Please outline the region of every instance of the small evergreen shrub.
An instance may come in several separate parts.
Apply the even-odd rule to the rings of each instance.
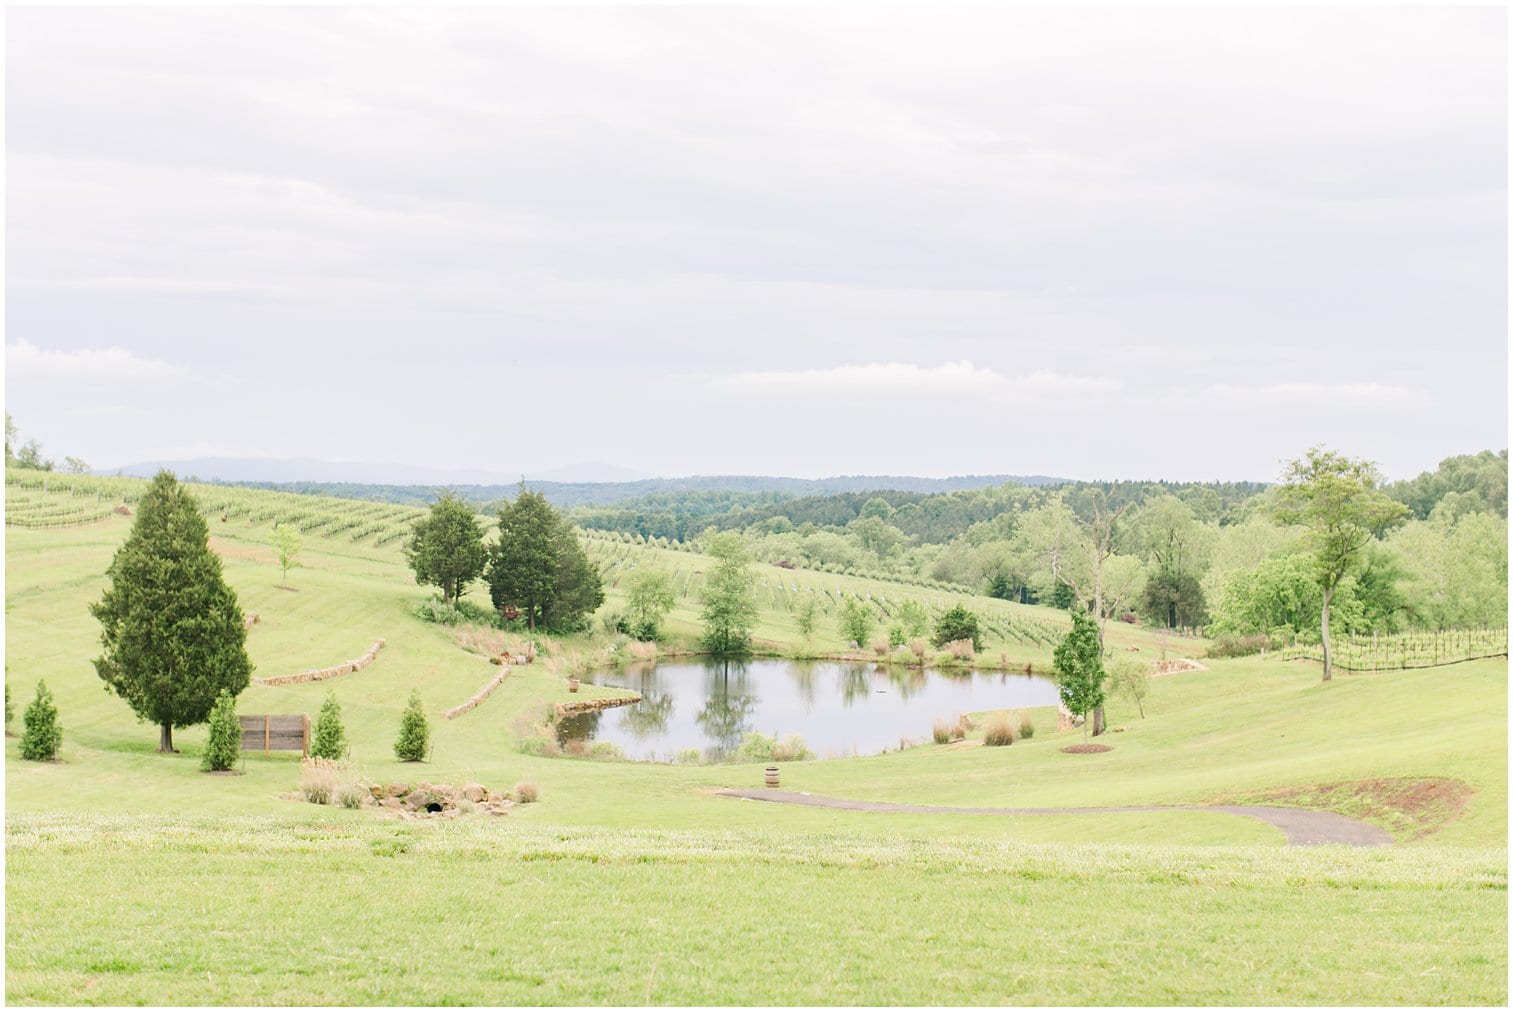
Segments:
[[[400,732],[394,746],[395,756],[402,761],[422,761],[425,757],[429,741],[429,729],[418,692],[413,689],[401,720]]]
[[[219,772],[232,770],[240,758],[241,729],[237,717],[234,697],[222,690],[208,718],[208,731],[206,748],[201,764],[202,770]]]
[[[314,729],[311,747],[311,756],[334,760],[343,758],[346,750],[345,734],[341,719],[341,711],[333,690],[329,690],[320,709]]]
[[[978,616],[959,603],[942,614],[935,627],[933,638],[934,646],[939,647],[965,639],[971,641],[974,651],[981,651],[983,640]]]
[[[20,754],[23,759],[37,761],[49,761],[55,759],[61,744],[61,728],[53,697],[43,681],[38,680],[34,701],[28,706],[23,716],[24,729],[20,745]]]

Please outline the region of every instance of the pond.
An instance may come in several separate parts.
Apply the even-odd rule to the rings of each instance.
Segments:
[[[982,710],[1055,706],[1059,700],[1056,684],[1042,677],[992,672],[954,673],[857,663],[774,660],[731,661],[704,659],[687,662],[631,665],[623,670],[594,673],[586,681],[632,689],[644,697],[636,704],[564,718],[558,725],[558,738],[613,742],[630,759],[672,761],[681,750],[698,749],[708,761],[732,755],[746,732],[757,731],[775,738],[796,732],[818,757],[874,754],[898,746],[901,738],[929,742],[934,720]]]

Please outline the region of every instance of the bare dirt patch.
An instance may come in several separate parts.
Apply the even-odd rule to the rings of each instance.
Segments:
[[[1151,674],[1155,677],[1177,673],[1193,671],[1207,671],[1207,667],[1191,659],[1185,658],[1177,658],[1168,660],[1158,661],[1154,663]]]
[[[1264,804],[1335,812],[1384,827],[1403,839],[1418,840],[1429,836],[1462,817],[1473,791],[1469,784],[1450,778],[1375,778],[1355,781],[1292,786],[1230,796],[1216,803]]]
[[[1063,747],[1060,751],[1070,754],[1089,754],[1102,753],[1112,751],[1112,746],[1096,743],[1081,744]]]
[[[268,562],[274,559],[273,553],[269,550],[258,551],[244,546],[234,544],[223,539],[211,536],[208,540],[210,549],[223,559],[239,559],[260,562]]]

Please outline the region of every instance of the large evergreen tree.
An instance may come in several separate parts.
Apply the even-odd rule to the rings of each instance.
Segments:
[[[116,554],[108,572],[112,584],[90,611],[102,623],[103,654],[94,664],[109,689],[127,702],[141,719],[152,721],[160,727],[159,752],[173,752],[172,729],[205,722],[221,691],[235,696],[248,686],[252,667],[245,649],[245,626],[235,593],[225,583],[219,558],[209,549],[207,525],[191,497],[167,470],[158,473],[141,501],[131,533]]]
[[[491,546],[488,574],[492,602],[496,608],[515,607],[524,615],[530,627],[572,628],[604,601],[602,580],[579,543],[573,528],[541,493],[526,491],[523,484],[515,500],[499,504],[499,541]]]
[[[415,521],[405,553],[419,584],[441,588],[445,603],[454,606],[468,584],[482,575],[488,558],[481,529],[472,508],[450,492],[442,495],[427,515]]]

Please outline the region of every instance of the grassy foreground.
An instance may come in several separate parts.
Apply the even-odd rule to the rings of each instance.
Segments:
[[[742,832],[560,831],[507,823],[400,826],[334,813],[307,824],[28,818],[13,820],[8,832],[7,999],[17,1003],[172,1001],[176,1003],[573,1004],[1500,1004],[1506,995],[1506,942],[1494,926],[1506,918],[1506,867],[1500,850],[1453,853],[1035,846],[990,842]]]
[[[316,713],[328,688],[341,702],[357,770],[375,781],[538,782],[542,800],[500,818],[417,824],[280,799],[299,779],[298,755],[248,756],[243,776],[211,777],[197,771],[203,727],[176,733],[183,755],[155,755],[156,732],[103,690],[89,660],[98,654],[98,627],[87,610],[131,521],[118,515],[80,527],[6,529],[6,666],[18,716],[42,677],[57,696],[65,736],[61,764],[24,763],[6,742],[6,996],[9,1003],[966,1004],[1505,1004],[1507,997],[1507,661],[1496,659],[1421,671],[1344,675],[1323,686],[1313,664],[1249,658],[1154,680],[1143,720],[1124,700],[1110,704],[1109,754],[1064,755],[1081,731],[1055,734],[1051,711],[1035,713],[1041,733],[1010,748],[931,744],[873,757],[784,764],[784,788],[885,801],[1002,806],[1182,805],[1227,800],[1324,806],[1384,825],[1399,843],[1389,850],[1285,849],[1279,832],[1253,820],[1195,811],[1017,818],[864,814],[715,798],[718,787],[760,785],[759,765],[667,766],[526,756],[515,749],[520,723],[573,696],[543,664],[517,668],[485,703],[455,721],[440,718],[499,671],[411,610],[426,592],[412,582],[395,545],[311,536],[285,590],[267,542],[268,522],[213,521],[213,543],[245,608],[262,616],[247,640],[259,676],[283,674],[357,657],[378,637],[387,643],[370,668],[325,683],[252,687],[238,700],[241,712]],[[413,686],[431,714],[435,749],[430,765],[398,764],[390,752],[400,709]],[[779,648],[801,646],[774,582],[757,632]],[[911,587],[869,588],[829,574],[784,573],[789,588],[832,583],[849,592],[912,596]],[[1160,647],[1148,630],[1111,626],[1114,647],[1149,659]],[[693,597],[680,598],[671,631],[687,636],[697,615]],[[697,555],[667,552],[668,568],[699,566]],[[1027,609],[1025,623],[1059,621],[1052,611]],[[936,715],[920,713],[922,741]]]

